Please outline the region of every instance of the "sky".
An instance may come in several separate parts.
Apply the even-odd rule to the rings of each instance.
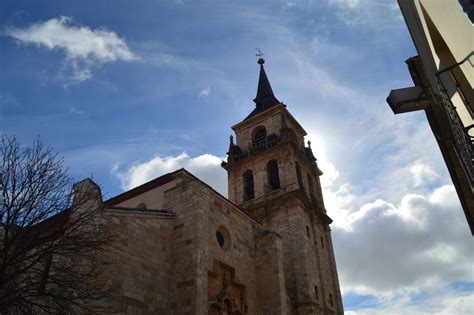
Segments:
[[[276,96],[306,129],[320,168],[324,173],[321,179],[328,216],[333,218],[332,233],[345,314],[471,314],[474,306],[474,244],[459,201],[423,111],[394,116],[385,100],[391,89],[412,86],[404,60],[417,54],[397,4],[393,0],[194,1],[188,0],[116,1],[41,1],[3,0],[0,5],[0,133],[15,136],[26,147],[37,138],[60,154],[75,181],[91,176],[101,187],[105,199],[173,170],[184,167],[222,193],[227,194],[226,172],[219,166],[227,151],[231,127],[253,111],[258,77],[256,47],[264,52],[266,72]]]

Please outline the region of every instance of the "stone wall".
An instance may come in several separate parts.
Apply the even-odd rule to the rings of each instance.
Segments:
[[[209,195],[207,187],[185,175],[178,175],[177,184],[174,188],[165,192],[164,197],[164,206],[168,209],[172,209],[175,213],[175,217],[171,240],[171,262],[169,293],[168,295],[172,314],[207,314],[208,310],[207,303],[207,278],[208,236]]]
[[[227,291],[242,294],[242,314],[285,314],[287,306],[286,288],[284,281],[282,240],[277,234],[263,230],[260,224],[210,188],[198,180],[184,173],[176,176],[172,185],[168,185],[166,190],[155,188],[145,194],[150,205],[161,203],[165,208],[174,211],[172,216],[150,211],[146,212],[112,209],[105,210],[104,214],[112,231],[120,234],[120,240],[109,253],[107,271],[112,283],[118,289],[114,302],[122,313],[141,314],[207,314],[210,300],[215,297],[208,296],[208,288],[222,290],[221,283],[208,286],[208,280],[218,264],[232,270],[232,281],[237,289]],[[217,230],[226,231],[226,246],[220,246],[215,235]],[[145,199],[136,195],[127,205],[140,203]],[[163,198],[158,201],[149,198],[154,193],[155,198]],[[117,207],[122,207],[127,203],[123,202]]]
[[[208,270],[213,270],[215,261],[221,262],[235,269],[235,280],[246,287],[246,302],[250,314],[255,314],[258,304],[256,299],[255,266],[255,253],[254,226],[259,224],[236,208],[214,194],[210,199],[209,207],[208,230],[207,238],[209,251],[207,261],[207,266]],[[217,229],[223,229],[228,232],[225,236],[225,243],[223,247],[219,246],[216,236]]]
[[[260,154],[255,156],[250,159],[241,161],[233,164],[228,170],[229,200],[240,206],[244,203],[243,180],[243,173],[248,170],[252,170],[253,174],[255,197],[250,203],[263,197],[267,198],[269,193],[273,193],[270,189],[268,184],[267,163],[271,160],[276,160],[278,164],[280,184],[280,189],[277,191],[284,193],[293,190],[297,188],[294,160],[289,153],[291,150],[291,142],[283,143],[276,147],[268,149]]]
[[[335,311],[335,314],[342,314],[342,306],[339,293],[339,285],[337,281],[337,274],[333,257],[330,235],[326,227],[313,217],[309,211],[305,209],[305,205],[293,198],[283,199],[272,207],[267,207],[265,227],[276,232],[281,236],[283,264],[286,287],[291,302],[293,314],[320,314],[324,311]],[[333,307],[329,302],[329,292],[333,296]],[[325,243],[322,249],[321,237]],[[318,296],[315,295],[318,290]]]
[[[217,261],[232,267],[235,271],[235,280],[246,288],[246,314],[287,314],[287,301],[283,261],[284,261],[281,236],[272,231],[266,230],[254,220],[226,201],[214,194],[211,199],[209,219],[209,245],[208,268],[212,271]],[[216,238],[216,230],[226,229],[226,244],[220,246]]]
[[[171,181],[166,183],[132,198],[130,198],[116,205],[119,206],[137,208],[141,205],[145,205],[146,208],[151,209],[158,209],[162,210],[165,209],[164,202],[164,192],[172,188],[176,185],[176,181]]]
[[[168,300],[168,284],[170,280],[170,251],[170,240],[173,218],[154,213],[137,213],[105,209],[103,214],[108,227],[117,240],[112,245],[110,251],[106,253],[105,271],[115,292],[113,299],[116,310],[123,314],[168,314],[169,305]]]
[[[247,126],[241,130],[236,134],[236,144],[243,150],[247,150],[253,139],[254,134],[254,130],[260,127],[265,127],[267,135],[275,134],[278,135],[280,134],[281,122],[281,116],[279,113],[275,113],[264,120],[260,120],[251,125]]]
[[[308,160],[306,156],[295,146],[290,142],[285,142],[273,148],[268,149],[246,160],[235,162],[228,168],[231,198],[243,207],[246,212],[263,224],[265,228],[276,232],[282,236],[283,265],[287,294],[293,308],[291,313],[314,314],[328,312],[342,313],[342,306],[329,229],[328,222],[323,221],[325,213],[318,168]],[[268,188],[266,164],[271,159],[277,159],[279,168],[280,188],[271,192]],[[254,175],[255,198],[247,201],[243,199],[243,174],[247,169],[251,169]],[[299,161],[303,190],[298,183],[295,162]],[[312,190],[309,185],[308,174],[311,178],[313,185]],[[332,297],[332,305],[330,304],[330,293]],[[324,242],[325,248],[321,247]]]
[[[283,254],[281,236],[274,232],[266,230],[259,229],[255,231],[256,245],[256,257],[255,261],[257,292],[257,298],[259,309],[261,314],[288,314],[284,267],[283,266]]]
[[[294,158],[285,159],[284,150],[278,149],[274,152],[265,152],[252,163],[259,182],[261,196],[244,204],[246,213],[211,188],[185,171],[174,174],[172,181],[167,183],[165,188],[156,187],[142,195],[147,198],[133,197],[129,205],[139,203],[146,199],[150,205],[160,205],[174,213],[169,214],[153,211],[144,212],[128,210],[108,209],[104,213],[113,231],[120,233],[120,242],[110,251],[108,272],[113,284],[120,290],[114,301],[122,313],[143,314],[207,314],[210,307],[222,310],[238,310],[243,314],[325,314],[331,312],[342,314],[337,276],[328,225],[320,220],[305,193],[299,189],[295,179]],[[266,162],[271,156],[279,161],[281,188],[271,192],[266,191]],[[217,230],[223,235],[220,245],[216,234]],[[333,298],[333,307],[329,302],[329,292]],[[316,298],[315,287],[319,288]],[[247,165],[243,163],[241,169]]]

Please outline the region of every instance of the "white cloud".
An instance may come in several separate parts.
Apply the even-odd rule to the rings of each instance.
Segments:
[[[461,315],[463,314],[468,315],[472,314],[474,309],[474,293],[469,295],[461,296],[452,296],[447,302],[449,303],[444,303],[443,307],[438,314],[447,315],[457,314]],[[442,299],[443,303],[448,299]]]
[[[352,192],[352,188],[349,182],[341,185],[336,188],[333,187],[323,188],[323,195],[325,206],[327,210],[329,215],[333,220],[332,226],[335,227],[344,229],[349,230],[351,222],[347,219],[353,210],[354,202],[356,199],[355,195]]]
[[[163,157],[157,156],[145,162],[135,164],[125,170],[121,170],[119,166],[115,166],[112,170],[113,174],[118,177],[121,182],[122,188],[127,189],[131,189],[155,178],[183,167],[196,176],[224,195],[227,195],[227,175],[220,165],[223,159],[219,157],[209,154],[205,154],[195,157],[191,157],[185,153],[175,156],[167,156]]]
[[[332,230],[340,283],[343,293],[369,294],[374,296],[377,301],[376,305],[362,305],[357,309],[350,309],[352,315],[381,314],[399,314],[403,313],[418,314],[432,313],[437,314],[462,314],[472,308],[473,301],[466,297],[452,296],[448,299],[449,292],[448,285],[456,281],[473,281],[472,266],[474,259],[474,245],[455,190],[451,184],[442,184],[432,166],[415,159],[405,167],[398,168],[402,181],[400,185],[409,184],[404,193],[397,192],[390,196],[390,189],[383,191],[375,199],[370,191],[360,191],[360,186],[354,186],[343,177],[334,165],[321,162],[330,178],[323,187],[323,194],[328,215],[333,219]],[[372,183],[376,187],[385,183],[390,186],[393,179],[390,171],[386,171]],[[434,298],[417,304],[411,297],[421,292],[430,292]],[[409,192],[411,182],[417,184],[416,193]],[[405,165],[408,161],[397,161],[396,165]]]
[[[449,184],[438,188],[428,195],[409,194],[404,196],[398,205],[381,200],[366,204],[348,216],[346,224],[347,229],[335,228],[333,232],[340,280],[343,291],[352,291],[361,294],[372,294],[380,296],[413,293],[424,289],[440,287],[457,280],[472,281],[472,261],[474,261],[474,247],[454,187]]]
[[[108,62],[120,60],[129,61],[137,58],[129,49],[124,40],[118,37],[116,33],[105,29],[92,29],[86,26],[77,26],[71,25],[72,18],[68,17],[59,17],[43,22],[37,23],[25,28],[10,28],[6,30],[5,34],[25,44],[34,44],[52,50],[63,50],[66,55],[66,62],[72,71],[72,79],[76,81],[84,81],[92,77],[91,67]]]
[[[333,164],[329,162],[322,162],[324,163],[319,163],[319,168],[323,170],[324,170],[323,175],[321,178],[321,184],[323,188],[330,187],[339,176],[340,174],[339,172]]]
[[[416,188],[422,185],[427,181],[431,181],[437,178],[438,178],[438,174],[428,165],[424,164],[420,161],[416,161],[410,168],[410,171],[413,175],[413,184]]]
[[[202,97],[206,97],[211,93],[211,89],[208,87],[200,91],[199,96]]]

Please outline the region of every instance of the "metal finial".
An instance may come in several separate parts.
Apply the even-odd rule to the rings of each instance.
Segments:
[[[256,56],[259,57],[258,62],[258,64],[263,65],[265,61],[263,58],[263,54],[264,55],[261,50],[262,49],[257,48],[256,49],[258,53],[257,52]]]

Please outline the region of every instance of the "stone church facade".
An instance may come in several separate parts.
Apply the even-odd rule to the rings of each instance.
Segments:
[[[305,130],[274,95],[263,67],[264,60],[260,58],[260,74],[255,109],[241,122],[232,127],[235,133],[235,142],[231,136],[227,161],[221,164],[228,174],[228,199],[184,169],[169,173],[105,201],[100,200],[104,206],[103,215],[108,226],[121,237],[107,255],[106,275],[117,290],[112,302],[121,312],[129,314],[343,314],[343,309],[329,225],[331,221],[325,211],[319,176],[323,175],[318,167],[310,146],[304,143]],[[91,180],[85,180],[78,185],[95,185]],[[98,189],[97,198],[102,198]]]

